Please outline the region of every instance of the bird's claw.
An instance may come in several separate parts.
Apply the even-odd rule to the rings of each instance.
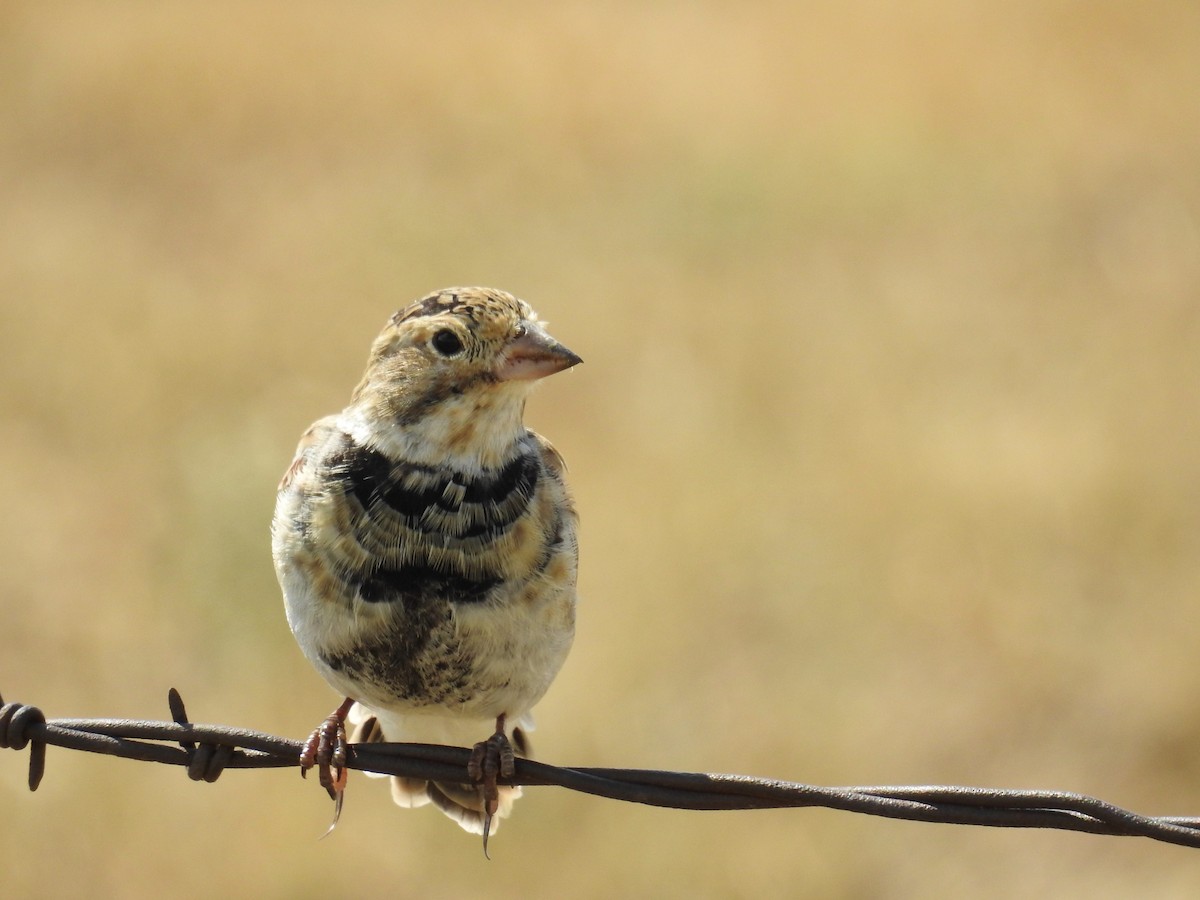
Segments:
[[[468,774],[472,781],[479,785],[482,794],[484,818],[483,829],[483,850],[486,858],[492,820],[499,808],[499,795],[498,778],[512,778],[515,773],[515,753],[504,727],[505,717],[502,713],[497,719],[496,732],[486,740],[474,745],[467,767]]]
[[[302,777],[306,777],[309,769],[317,768],[319,782],[336,804],[330,831],[336,826],[341,813],[345,789],[348,779],[347,759],[349,746],[345,722],[352,700],[348,699],[328,717],[308,738],[302,747],[299,760]]]

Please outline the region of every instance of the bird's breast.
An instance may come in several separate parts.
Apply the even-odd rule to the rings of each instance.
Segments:
[[[544,468],[536,438],[521,442],[503,465],[471,473],[395,460],[341,433],[312,458],[291,488],[302,496],[280,501],[276,527],[286,533],[283,563],[277,557],[294,631],[308,655],[339,690],[382,708],[493,706],[501,695],[540,696],[565,655],[573,629],[575,547],[561,482]]]

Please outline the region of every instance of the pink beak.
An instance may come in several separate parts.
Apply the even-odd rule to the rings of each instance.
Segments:
[[[508,343],[501,361],[494,372],[501,381],[539,379],[574,366],[582,362],[581,358],[551,337],[540,324],[526,322],[520,335]]]

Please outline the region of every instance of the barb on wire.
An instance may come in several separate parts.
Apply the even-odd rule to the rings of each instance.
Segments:
[[[1200,848],[1200,817],[1154,817],[1137,814],[1093,797],[1064,791],[992,789],[948,786],[884,786],[824,787],[749,776],[588,767],[561,767],[519,758],[511,784],[556,786],[613,799],[679,809],[718,810],[822,807],[906,820],[979,826],[1058,829],[1116,836],[1139,836],[1177,845]],[[193,780],[214,781],[225,768],[297,768],[302,743],[246,729],[190,723],[178,691],[170,689],[171,722],[118,719],[47,719],[37,707],[0,701],[0,748],[30,749],[29,787],[35,791],[43,776],[46,745],[185,767]],[[464,781],[470,750],[438,745],[396,743],[351,745],[348,768],[440,781]]]

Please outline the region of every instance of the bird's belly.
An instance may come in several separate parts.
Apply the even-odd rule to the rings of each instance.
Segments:
[[[427,604],[416,615],[399,603],[373,604],[354,601],[355,613],[329,616],[330,628],[317,624],[326,616],[309,614],[293,617],[297,638],[312,662],[335,690],[374,709],[406,713],[420,712],[491,720],[501,713],[522,716],[542,697],[565,659],[573,637],[574,614],[573,591],[538,592],[536,602],[522,602],[520,597],[503,602],[454,605],[449,603]]]

